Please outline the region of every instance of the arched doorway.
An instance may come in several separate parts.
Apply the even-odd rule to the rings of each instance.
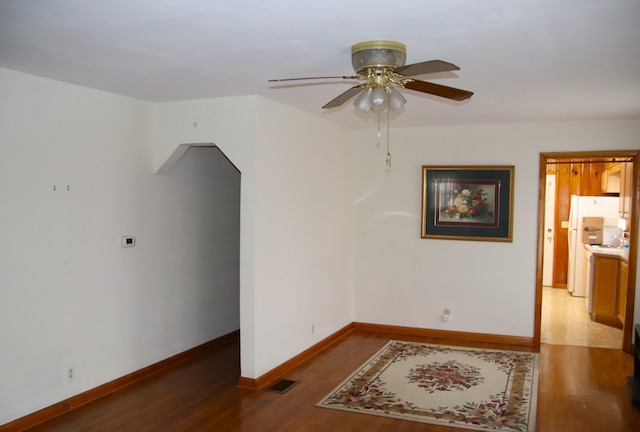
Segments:
[[[167,240],[169,244],[164,278],[169,281],[171,293],[171,313],[176,315],[175,325],[182,326],[182,332],[199,344],[240,330],[240,173],[219,148],[213,145],[199,146],[188,146],[167,173]],[[173,275],[183,275],[178,279]],[[172,328],[165,330],[170,333]]]

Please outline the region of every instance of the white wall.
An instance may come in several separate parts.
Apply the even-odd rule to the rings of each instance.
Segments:
[[[240,263],[241,372],[243,377],[257,378],[347,324],[351,322],[353,274],[353,225],[350,146],[351,132],[343,127],[282,104],[260,97],[241,97],[179,102],[159,105],[156,169],[163,171],[191,143],[215,143],[242,172],[241,193],[241,258]]]
[[[238,189],[233,177],[207,177],[208,164],[185,150],[192,145],[217,145],[240,171],[240,316],[243,377],[256,378],[352,321],[524,336],[533,335],[539,152],[551,151],[639,149],[640,121],[630,121],[394,129],[392,135],[393,167],[387,173],[384,163],[386,149],[375,145],[375,130],[352,131],[276,102],[252,96],[153,105],[131,99],[0,69],[0,338],[0,425],[238,328],[237,314],[196,305],[198,299],[213,301],[210,290],[222,286],[225,301],[234,302],[237,264],[206,269],[206,264],[235,256],[238,247],[200,217],[217,215],[211,203]],[[420,166],[429,164],[515,164],[514,243],[469,242],[420,239]],[[139,245],[130,249],[120,249],[120,235],[136,234]],[[62,373],[67,365],[77,368],[77,380],[67,384]],[[454,319],[446,325],[437,319],[444,307],[452,308]],[[237,225],[234,212],[230,210],[222,219]],[[212,228],[199,242],[196,232]],[[636,299],[636,323],[640,310]]]
[[[332,123],[279,103],[259,98],[256,159],[255,230],[255,343],[256,377],[263,374],[348,324],[352,321],[352,295],[354,262],[351,157],[351,131]]]
[[[355,134],[356,225],[356,250],[355,321],[458,331],[532,337],[534,321],[539,162],[540,152],[640,149],[640,120],[573,123],[413,128],[391,129],[392,168],[385,171],[386,145],[377,147],[375,133],[364,129]],[[515,165],[514,232],[512,243],[420,239],[421,200],[421,165]],[[454,318],[445,324],[439,318],[445,308],[450,308]],[[636,322],[639,322],[640,311],[636,300]]]
[[[139,369],[238,328],[237,294],[231,294],[231,285],[237,291],[237,264],[226,268],[214,265],[209,273],[203,270],[202,253],[214,261],[226,257],[230,247],[237,254],[237,241],[220,231],[238,232],[237,205],[218,219],[216,226],[189,218],[189,228],[178,224],[188,207],[211,216],[214,202],[226,194],[237,189],[207,167],[185,158],[176,165],[177,174],[162,176],[153,173],[155,106],[144,102],[0,69],[0,250],[0,425]],[[137,236],[137,247],[125,249],[120,247],[120,236],[127,234]],[[68,365],[76,369],[76,380],[67,384],[64,371]],[[193,191],[198,182],[209,182],[212,190]],[[217,289],[226,294],[222,301],[211,292]],[[197,226],[201,236],[192,235],[187,229]],[[196,278],[190,273],[195,265],[201,273]],[[198,299],[210,304],[193,308]],[[234,311],[223,302],[235,303]],[[193,179],[191,169],[201,173]],[[184,262],[187,256],[196,262]],[[218,184],[226,185],[216,192]]]

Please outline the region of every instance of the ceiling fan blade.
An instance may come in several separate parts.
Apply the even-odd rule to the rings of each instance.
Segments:
[[[364,85],[357,85],[344,92],[326,104],[321,108],[325,109],[330,108],[334,108],[342,105],[350,99],[360,93]]]
[[[304,80],[325,79],[361,79],[360,77],[356,76],[325,76],[321,77],[311,77],[297,78],[275,79],[271,79],[267,81],[269,82],[276,82],[291,81]]]
[[[451,63],[439,60],[433,60],[407,65],[395,68],[393,72],[406,76],[412,76],[432,73],[441,72],[446,72],[460,69],[459,67]]]
[[[408,80],[402,84],[405,88],[446,98],[458,101],[461,101],[470,98],[473,94],[473,92],[424,81],[416,80]]]

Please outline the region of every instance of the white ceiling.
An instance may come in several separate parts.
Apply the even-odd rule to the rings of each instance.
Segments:
[[[581,120],[640,117],[640,0],[412,0],[349,2],[333,0],[310,2],[291,0],[0,0],[0,67],[11,69],[154,102],[255,94],[272,98],[354,128],[376,127],[376,114],[359,112],[349,103],[333,110],[321,110],[321,106],[356,83],[338,80],[314,81],[285,86],[268,83],[267,79],[351,74],[350,46],[358,42],[381,39],[398,41],[407,45],[407,64],[436,59],[452,62],[462,68],[455,73],[424,75],[416,78],[473,91],[475,96],[465,102],[455,102],[404,89],[408,102],[402,110],[391,115],[394,126]]]

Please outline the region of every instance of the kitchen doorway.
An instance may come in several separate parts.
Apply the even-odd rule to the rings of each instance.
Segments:
[[[634,313],[638,234],[638,167],[640,151],[610,151],[606,152],[542,153],[540,161],[540,188],[538,222],[538,256],[536,292],[536,312],[534,332],[534,342],[538,345],[542,343],[556,343],[568,345],[599,346],[622,349],[626,352],[631,352],[631,341]],[[623,328],[616,334],[608,330],[615,330],[590,321],[584,298],[573,297],[566,291],[566,264],[567,258],[563,256],[562,246],[566,245],[566,230],[562,237],[562,222],[568,219],[562,215],[568,214],[568,203],[560,199],[553,199],[554,203],[560,207],[555,213],[560,216],[553,227],[549,226],[547,186],[549,182],[548,171],[549,164],[563,164],[578,163],[588,166],[608,161],[621,159],[627,160],[632,163],[629,202],[629,230],[631,237],[629,256],[629,265],[628,286],[625,304]],[[589,175],[586,169],[584,173],[571,169],[571,181],[575,182],[575,176]],[[587,190],[577,194],[585,195],[591,194]],[[555,263],[555,268],[549,269],[550,262]],[[562,195],[567,195],[567,190],[561,190]],[[550,246],[554,250],[553,257],[549,250]],[[556,192],[561,185],[554,185]],[[570,186],[575,188],[575,183]]]

